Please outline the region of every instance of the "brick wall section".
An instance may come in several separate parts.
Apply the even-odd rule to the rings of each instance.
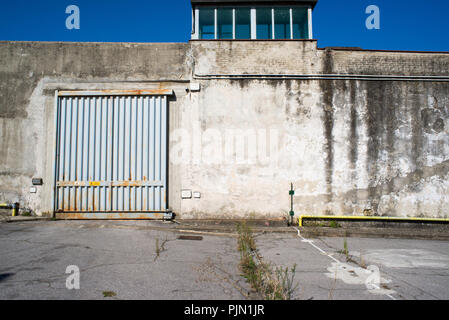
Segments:
[[[449,76],[449,53],[427,53],[405,52],[362,51],[338,50],[331,50],[330,54],[333,60],[333,73],[372,75],[394,75],[417,76]],[[324,60],[326,56],[326,50],[319,50],[320,55]]]
[[[200,75],[215,74],[310,74],[319,72],[318,54],[315,40],[308,40],[304,41],[194,41],[191,42],[193,55],[195,58],[195,73]]]
[[[317,49],[315,40],[299,41],[191,41],[195,65],[195,73],[200,75],[213,74],[279,74],[294,75],[332,73],[339,74],[382,75],[427,76],[449,76],[449,53],[392,52],[384,51],[371,51],[324,49]],[[329,59],[334,67],[325,70]]]

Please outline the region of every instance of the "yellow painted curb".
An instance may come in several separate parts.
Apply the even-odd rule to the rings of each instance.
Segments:
[[[438,222],[449,223],[449,219],[437,218],[429,218],[407,217],[392,217],[370,216],[325,216],[300,215],[298,221],[299,227],[303,227],[303,220],[306,219],[334,220],[358,220],[363,221],[361,220],[367,221],[371,220],[372,221],[403,221],[408,222],[406,221],[415,222]]]

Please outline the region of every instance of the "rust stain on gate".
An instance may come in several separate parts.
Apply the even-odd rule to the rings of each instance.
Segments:
[[[163,219],[167,213],[166,185],[167,107],[167,95],[173,94],[172,90],[164,89],[165,83],[157,90],[119,90],[61,91],[57,98],[57,132],[55,172],[55,212],[60,219]]]

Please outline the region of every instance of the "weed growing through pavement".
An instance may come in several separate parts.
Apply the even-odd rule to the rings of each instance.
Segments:
[[[115,292],[111,291],[104,291],[103,294],[104,297],[116,297],[117,294]]]
[[[240,253],[240,267],[244,276],[253,288],[263,299],[270,300],[291,300],[293,293],[297,288],[294,284],[294,280],[296,269],[296,264],[292,268],[274,267],[263,260],[257,249],[251,229],[243,222],[237,226],[238,236],[238,249]]]

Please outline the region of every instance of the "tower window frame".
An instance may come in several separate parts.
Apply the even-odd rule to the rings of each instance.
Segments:
[[[312,7],[309,5],[285,5],[267,6],[263,5],[257,6],[233,6],[224,5],[220,6],[198,6],[193,9],[193,18],[192,39],[205,40],[309,40],[313,38],[312,31]],[[258,24],[257,19],[264,16],[264,23]],[[268,26],[268,30],[264,30],[263,36],[260,35],[262,30]],[[265,14],[261,14],[262,10],[265,10]]]

